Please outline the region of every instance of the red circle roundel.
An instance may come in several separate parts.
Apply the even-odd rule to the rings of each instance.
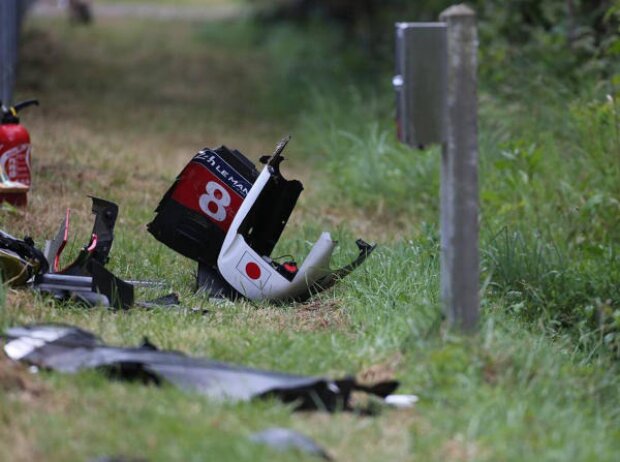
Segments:
[[[257,264],[253,262],[250,262],[246,264],[245,271],[248,277],[254,280],[256,280],[260,278],[261,274],[261,270],[258,264]]]

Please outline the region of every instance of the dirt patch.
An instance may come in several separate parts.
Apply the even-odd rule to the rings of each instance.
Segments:
[[[31,419],[36,415],[42,415],[54,410],[47,403],[54,395],[48,392],[48,388],[42,383],[39,377],[29,372],[25,365],[12,361],[1,352],[0,354],[0,460],[10,460],[16,462],[39,460],[46,460],[47,458],[37,446],[36,431]]]
[[[452,462],[465,462],[480,459],[480,452],[476,443],[471,441],[466,441],[462,435],[457,435],[457,436],[449,440],[442,446],[439,459]]]
[[[14,393],[22,398],[31,398],[40,396],[44,393],[45,388],[33,375],[29,373],[26,367],[13,361],[3,355],[0,358],[0,392],[7,393]]]
[[[396,372],[403,360],[403,355],[400,353],[396,353],[385,361],[371,366],[365,369],[358,374],[358,380],[362,383],[374,383],[384,381],[394,380]]]
[[[285,307],[263,306],[257,309],[252,308],[248,317],[240,316],[238,321],[245,325],[249,321],[257,328],[272,330],[279,332],[314,332],[328,330],[346,331],[349,327],[349,320],[345,310],[338,300],[315,300],[307,303]],[[225,313],[218,310],[214,314],[216,318],[222,319]]]
[[[328,329],[345,329],[349,323],[348,318],[339,301],[335,300],[316,300],[300,306],[296,310],[296,318],[300,329],[308,331],[316,331]]]

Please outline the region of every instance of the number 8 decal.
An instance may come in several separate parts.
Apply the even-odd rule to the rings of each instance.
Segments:
[[[206,189],[206,194],[201,195],[199,199],[199,205],[202,211],[210,217],[217,221],[224,221],[226,218],[226,206],[230,205],[231,201],[231,197],[224,187],[214,181],[210,181],[206,184],[205,191]]]

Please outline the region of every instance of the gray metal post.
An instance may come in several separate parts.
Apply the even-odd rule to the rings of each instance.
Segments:
[[[477,325],[479,313],[478,198],[477,92],[477,45],[476,16],[473,10],[462,4],[447,8],[440,16],[440,20],[447,24],[447,91],[446,140],[443,145],[441,175],[441,293],[449,324],[464,331],[473,331]]]
[[[0,93],[0,97],[4,105],[9,105],[13,103],[13,91],[15,80],[15,73],[17,61],[18,33],[18,4],[19,0],[0,0]]]

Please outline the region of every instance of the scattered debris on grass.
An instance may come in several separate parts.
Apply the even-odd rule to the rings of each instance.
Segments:
[[[126,309],[134,303],[134,286],[117,277],[104,267],[108,262],[114,238],[114,228],[118,215],[118,207],[115,203],[98,198],[92,197],[92,212],[95,216],[95,220],[89,243],[83,247],[74,261],[65,267],[61,269],[60,258],[68,240],[70,211],[68,209],[55,238],[46,242],[44,253],[49,266],[49,271],[36,275],[33,286],[38,291],[50,294],[55,298],[61,300],[78,300],[90,306],[100,305]]]
[[[361,384],[351,376],[336,380],[320,377],[308,377],[261,370],[223,363],[201,358],[193,358],[178,352],[158,350],[155,346],[149,343],[133,348],[121,348],[108,346],[90,332],[72,326],[60,325],[33,325],[31,326],[8,328],[4,335],[6,340],[4,351],[12,359],[39,367],[67,373],[74,373],[80,370],[94,368],[104,371],[116,378],[159,384],[165,381],[184,389],[197,392],[213,398],[237,401],[245,401],[257,398],[273,397],[294,405],[297,410],[309,410],[316,409],[330,411],[351,410],[350,399],[352,392],[361,392],[384,399],[398,387],[398,381],[384,381],[367,385]]]
[[[5,281],[15,287],[24,286],[30,282],[33,289],[49,294],[60,300],[79,300],[90,306],[99,305],[126,308],[132,305],[134,300],[133,285],[119,279],[104,267],[108,260],[113,241],[113,230],[119,207],[114,203],[92,197],[93,205],[92,210],[96,217],[90,241],[80,252],[76,259],[64,269],[60,269],[60,257],[68,238],[69,214],[68,210],[55,239],[47,242],[44,253],[36,248],[32,239],[28,237],[20,240],[0,230],[0,273]]]
[[[125,281],[117,277],[104,267],[108,262],[114,238],[114,228],[118,214],[118,206],[114,203],[98,198],[92,197],[92,211],[95,216],[95,220],[89,243],[83,247],[74,261],[63,268],[60,262],[62,253],[68,241],[70,209],[68,209],[54,239],[47,241],[43,252],[36,248],[31,238],[18,239],[0,230],[0,276],[13,287],[25,286],[29,283],[32,288],[44,294],[48,294],[61,301],[76,301],[91,306],[108,306],[119,309],[126,309],[134,305],[134,286],[158,287],[165,285],[157,281]],[[179,306],[177,294],[170,294],[149,302],[142,302],[139,306],[150,308],[157,306]]]
[[[278,241],[303,189],[302,182],[285,180],[278,167],[284,159],[282,153],[290,138],[281,141],[272,155],[260,158],[265,165],[261,174],[242,153],[222,146],[213,150],[206,148],[197,154],[184,169],[157,207],[155,217],[147,229],[159,240],[178,252],[199,262],[197,280],[199,288],[208,291],[212,297],[234,299],[305,301],[315,294],[331,287],[364,262],[376,246],[357,239],[359,254],[350,264],[336,270],[328,268],[336,243],[327,232],[323,232],[300,267],[290,255],[274,259],[270,256]],[[54,239],[47,241],[42,254],[30,238],[20,241],[5,233],[0,234],[0,265],[4,278],[19,286],[31,282],[32,287],[59,300],[80,301],[89,306],[111,306],[118,309],[126,309],[134,304],[134,281],[123,281],[105,268],[114,239],[114,228],[118,215],[118,205],[92,196],[92,211],[95,217],[91,238],[71,264],[61,269],[60,258],[68,240],[70,212],[68,208]]]
[[[231,150],[223,146],[214,149],[206,148],[193,157],[164,196],[156,210],[156,215],[148,228],[155,238],[181,254],[198,262],[198,287],[209,292],[213,296],[235,299],[243,297],[253,300],[288,300],[305,301],[312,295],[331,287],[361,264],[376,247],[358,238],[359,255],[349,264],[335,271],[328,267],[336,243],[327,232],[323,232],[300,267],[290,255],[272,259],[271,254],[278,241],[303,189],[303,185],[297,180],[286,180],[278,169],[284,158],[281,154],[291,137],[287,137],[280,142],[271,156],[263,156],[260,160],[265,166],[260,174],[253,163],[237,150]]]

